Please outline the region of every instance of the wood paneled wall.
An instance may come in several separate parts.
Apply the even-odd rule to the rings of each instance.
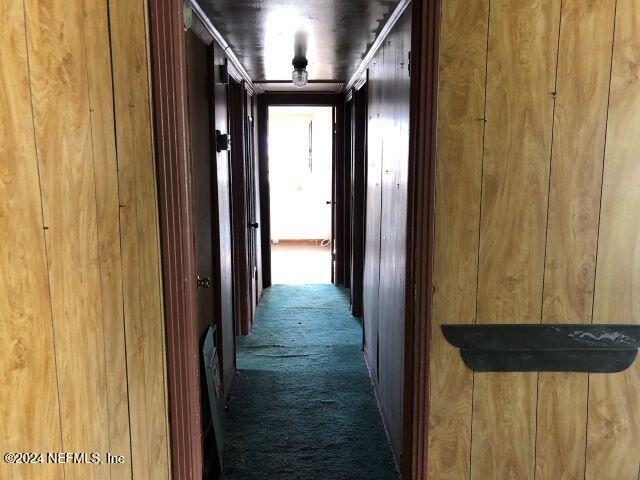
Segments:
[[[633,0],[472,0],[442,0],[437,141],[433,319],[431,333],[430,398],[427,478],[433,479],[638,479],[640,474],[640,362],[619,374],[537,373],[475,373],[465,367],[457,350],[445,342],[439,327],[447,323],[640,323],[640,134],[640,4]]]
[[[366,234],[363,291],[365,354],[373,380],[382,415],[397,459],[400,455],[402,446],[402,421],[404,356],[404,303],[407,202],[408,138],[409,130],[409,56],[411,37],[411,9],[407,8],[369,65],[368,100]]]
[[[161,293],[155,172],[151,130],[145,2],[86,0],[16,1],[2,0],[0,4],[0,181],[0,321],[0,442],[3,452],[99,452],[104,459],[101,465],[64,464],[11,465],[0,461],[0,478],[23,479],[169,478],[162,297]],[[106,464],[105,453],[124,456],[124,464]]]

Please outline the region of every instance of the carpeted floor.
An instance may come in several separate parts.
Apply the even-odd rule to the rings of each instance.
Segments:
[[[264,292],[261,304],[258,308],[252,335],[237,339],[237,374],[227,412],[226,444],[224,454],[224,478],[230,480],[275,479],[328,479],[394,479],[398,477],[374,396],[373,390],[360,349],[361,325],[348,311],[348,292],[331,285],[275,285]]]

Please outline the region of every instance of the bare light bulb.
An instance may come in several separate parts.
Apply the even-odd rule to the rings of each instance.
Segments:
[[[308,71],[304,68],[295,68],[292,73],[292,81],[295,87],[300,88],[304,87],[307,83],[308,79]]]

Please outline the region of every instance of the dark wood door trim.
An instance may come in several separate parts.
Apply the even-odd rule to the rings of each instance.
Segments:
[[[338,213],[337,215],[338,206],[336,200],[339,190],[338,160],[337,149],[338,141],[337,116],[336,107],[333,106],[331,130],[331,141],[333,144],[331,151],[331,283],[336,285],[340,282],[342,273],[339,267],[338,260],[338,255],[336,245],[340,236],[340,231],[338,227]]]
[[[262,273],[262,287],[267,288],[271,286],[270,216],[269,164],[268,151],[268,102],[264,95],[258,95],[257,99],[258,133],[258,177],[260,208],[260,222]]]
[[[231,138],[231,166],[230,170],[231,182],[231,207],[232,225],[234,305],[235,331],[236,335],[248,335],[251,322],[250,291],[250,279],[248,249],[248,234],[249,222],[247,214],[247,183],[245,137],[245,105],[243,101],[244,91],[243,84],[230,77],[229,87],[228,104],[229,126]]]
[[[332,245],[332,250],[334,258],[332,276],[334,285],[343,285],[345,282],[345,240],[346,238],[344,224],[345,208],[344,198],[345,182],[345,149],[344,145],[345,141],[345,126],[344,122],[345,118],[345,105],[343,97],[339,105],[335,106],[334,119],[335,117],[333,143],[334,158],[333,173],[334,185],[332,199],[332,222],[333,226]]]
[[[351,236],[352,214],[352,200],[351,196],[352,186],[352,164],[351,160],[352,154],[352,135],[351,131],[352,127],[353,99],[347,101],[344,107],[343,126],[343,170],[343,182],[342,193],[343,215],[342,219],[343,239],[342,257],[343,273],[343,285],[347,288],[351,288],[351,269],[352,247]]]
[[[270,92],[259,95],[267,106],[336,106],[344,103],[344,94],[325,93],[281,92]]]
[[[197,311],[195,281],[194,228],[191,206],[192,195],[190,181],[189,143],[188,126],[185,36],[183,26],[183,2],[179,0],[160,1],[154,0],[149,2],[153,99],[161,245],[164,302],[166,329],[166,344],[172,477],[176,479],[202,479],[202,460],[198,355],[193,354],[199,350],[196,315]]]
[[[268,146],[268,106],[324,106],[344,108],[344,94],[319,93],[273,92],[257,95],[258,109],[258,149],[260,210],[261,226],[262,284],[263,288],[271,287],[271,250],[270,217],[269,169]],[[337,151],[336,165],[342,165],[344,148],[342,146],[343,136],[339,136],[338,140],[334,139],[334,151],[336,151],[335,145],[340,145]],[[343,127],[344,115],[340,112],[337,128],[339,132]]]
[[[434,238],[436,133],[437,117],[438,49],[441,0],[415,0],[413,4],[412,20],[410,144],[408,187],[407,256],[405,345],[405,358],[403,438],[403,479],[426,479],[428,447],[429,383],[429,348],[432,307],[432,281]]]
[[[363,305],[363,287],[364,271],[366,202],[367,162],[367,127],[368,123],[367,116],[367,84],[366,79],[356,87],[353,94],[353,116],[352,123],[353,149],[352,168],[353,184],[352,199],[353,220],[351,226],[352,243],[351,270],[351,297],[352,315],[360,318],[364,316]]]

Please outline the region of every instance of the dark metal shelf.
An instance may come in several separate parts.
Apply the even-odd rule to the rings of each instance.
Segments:
[[[464,362],[471,370],[482,372],[539,371],[612,373],[625,370],[634,362],[640,343],[640,325],[618,324],[451,324],[442,326],[443,333],[448,342],[459,349]]]

